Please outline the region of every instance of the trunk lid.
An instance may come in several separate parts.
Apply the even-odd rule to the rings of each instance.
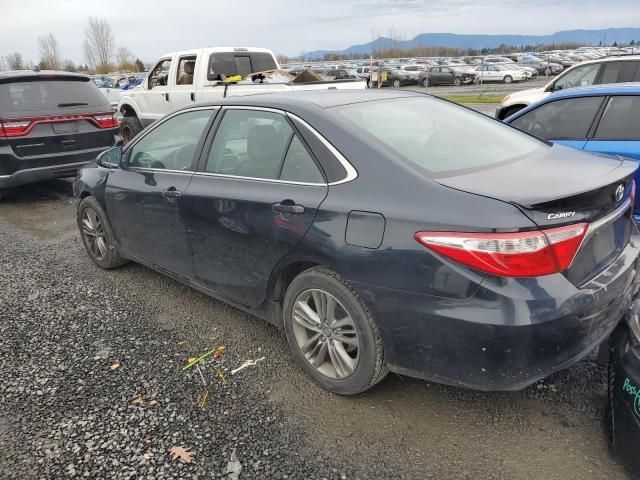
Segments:
[[[0,127],[6,136],[7,141],[16,155],[22,157],[69,152],[112,146],[114,139],[115,127],[109,128],[96,121],[96,114],[101,118],[110,114],[112,109],[102,94],[88,77],[76,75],[52,74],[36,74],[29,76],[6,77],[0,80]],[[23,125],[25,132],[6,135],[10,126]]]
[[[548,149],[539,150],[517,161],[499,164],[473,172],[442,178],[434,178],[436,182],[451,188],[504,201],[515,205],[530,219],[542,229],[583,222],[590,223],[589,230],[573,262],[565,274],[571,282],[580,287],[605,269],[621,252],[627,244],[635,226],[632,219],[632,209],[630,201],[634,173],[638,167],[637,163],[617,157],[602,155],[586,155],[582,152],[565,147],[555,145]]]

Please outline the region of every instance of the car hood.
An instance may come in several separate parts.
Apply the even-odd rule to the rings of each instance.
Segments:
[[[596,189],[632,174],[637,168],[637,163],[624,160],[620,157],[601,154],[592,154],[555,144],[549,147],[544,146],[532,153],[518,160],[500,164],[492,167],[464,174],[442,178],[435,178],[436,182],[447,187],[520,205],[527,208],[542,203],[570,197]]]
[[[520,91],[507,95],[503,100],[502,104],[504,105],[507,101],[511,103],[514,101],[522,101],[527,103],[527,104],[531,103],[531,98],[539,97],[536,101],[543,98],[550,92],[545,92],[546,86],[545,87],[535,88],[528,89]]]

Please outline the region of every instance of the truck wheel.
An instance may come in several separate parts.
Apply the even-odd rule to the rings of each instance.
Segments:
[[[505,76],[503,80],[505,84],[509,84],[512,83],[513,79],[511,76],[507,75],[508,76]]]
[[[384,352],[381,338],[373,317],[356,291],[336,273],[323,267],[315,267],[299,274],[288,287],[284,298],[283,313],[284,328],[289,345],[306,373],[326,389],[341,395],[354,395],[369,389],[385,377],[388,371],[384,361]]]
[[[462,84],[462,79],[460,77],[456,77],[455,79],[454,77],[454,85],[457,86],[461,86]]]
[[[123,139],[125,145],[131,141],[135,136],[143,130],[143,127],[136,115],[124,117],[120,129],[120,133]]]
[[[399,88],[401,85],[401,83],[399,79],[397,79],[393,81],[393,87],[395,88]]]

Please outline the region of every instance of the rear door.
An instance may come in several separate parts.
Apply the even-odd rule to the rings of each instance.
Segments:
[[[196,53],[177,56],[175,60],[175,69],[171,70],[169,101],[172,111],[188,106],[196,101],[196,78],[195,73],[197,70],[199,57]]]
[[[124,153],[124,168],[110,170],[105,191],[106,209],[116,237],[124,253],[138,258],[183,277],[190,277],[193,271],[182,214],[182,197],[192,177],[205,133],[216,111],[214,108],[203,108],[179,113],[159,123],[128,146]]]
[[[248,305],[258,305],[263,302],[270,276],[278,262],[303,239],[328,191],[326,180],[314,156],[286,116],[278,111],[228,107],[216,127],[215,138],[208,140],[198,171],[181,201],[194,265],[195,280],[219,294]]]
[[[50,155],[46,165],[55,164],[57,156],[61,164],[67,161],[65,155],[73,152],[111,147],[114,143],[115,122],[110,105],[94,83],[87,77],[76,75],[37,75],[32,76],[0,79],[0,122],[3,124],[8,143],[17,157],[25,157]],[[32,167],[39,167],[33,163]]]

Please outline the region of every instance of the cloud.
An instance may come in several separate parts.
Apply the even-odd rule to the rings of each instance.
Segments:
[[[307,0],[246,0],[231,2],[204,0],[155,0],[151,3],[132,0],[5,0],[2,5],[0,56],[20,50],[26,57],[38,61],[37,36],[53,32],[61,43],[62,57],[84,62],[81,49],[86,23],[90,16],[108,19],[113,29],[118,46],[124,45],[145,61],[151,61],[165,52],[215,45],[248,46],[265,46],[277,52],[292,55],[318,49],[338,49],[371,41],[374,37],[392,34],[400,38],[409,39],[423,32],[437,32],[507,34],[549,34],[559,30],[634,26],[640,24],[640,11],[635,0],[525,0],[324,0],[318,3]]]

